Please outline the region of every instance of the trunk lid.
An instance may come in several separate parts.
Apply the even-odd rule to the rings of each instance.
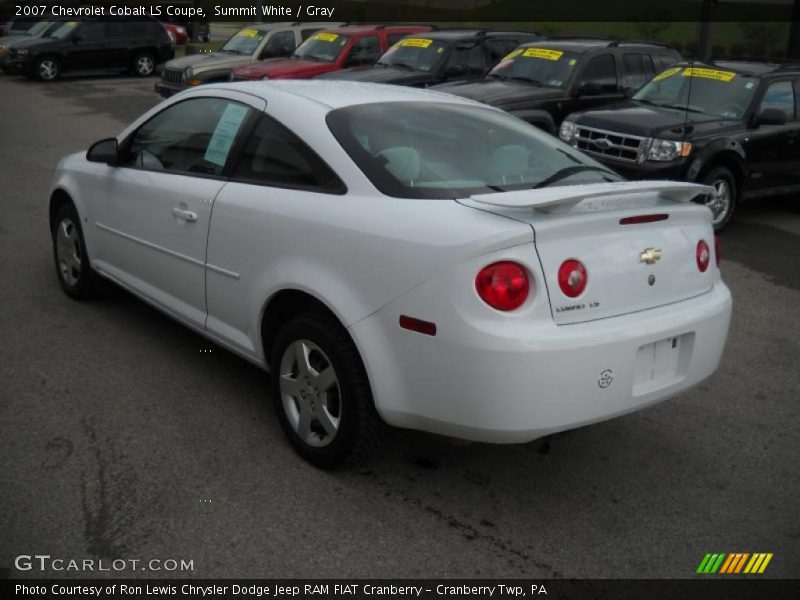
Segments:
[[[698,241],[703,240],[709,245],[713,264],[714,238],[708,209],[690,201],[696,197],[710,192],[710,188],[695,184],[672,182],[622,182],[556,187],[474,196],[463,203],[531,224],[534,231],[536,251],[543,270],[553,318],[557,324],[571,324],[630,313],[680,301],[708,292],[719,274],[712,263],[705,273],[697,268],[696,253]],[[560,264],[569,259],[579,260],[587,270],[587,287],[577,298],[571,298],[562,292],[557,278]],[[661,220],[643,223],[621,224],[621,219],[645,215],[667,215]]]

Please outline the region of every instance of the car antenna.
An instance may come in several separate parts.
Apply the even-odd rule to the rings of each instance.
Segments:
[[[688,77],[689,83],[686,105],[684,115],[684,122],[683,124],[681,141],[684,142],[686,137],[686,131],[688,124],[688,117],[693,83],[694,75],[693,71],[694,71],[695,58],[692,57],[689,63],[692,70],[692,76]]]

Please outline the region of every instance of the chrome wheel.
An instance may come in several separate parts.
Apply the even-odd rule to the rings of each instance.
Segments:
[[[70,287],[74,287],[77,283],[80,277],[82,264],[81,243],[77,228],[73,222],[69,218],[64,218],[57,227],[56,234],[56,254],[59,272],[64,283]]]
[[[333,441],[339,429],[341,414],[341,391],[338,379],[331,361],[317,345],[310,341],[302,339],[289,344],[283,354],[280,365],[279,378],[279,389],[285,414],[291,427],[303,442],[314,447],[325,447]]]
[[[717,179],[711,184],[714,189],[714,193],[706,197],[705,205],[712,211],[712,222],[715,227],[724,222],[726,219],[733,203],[733,191],[729,182],[723,179]]]
[[[41,79],[46,81],[50,81],[56,78],[58,74],[58,63],[52,59],[42,59],[38,65],[38,74]]]
[[[141,76],[146,76],[151,75],[155,67],[154,60],[149,55],[144,55],[137,58],[135,67],[137,72]]]

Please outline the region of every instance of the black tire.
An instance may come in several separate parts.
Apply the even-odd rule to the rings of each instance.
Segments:
[[[135,54],[131,67],[131,70],[134,75],[138,77],[148,77],[154,74],[156,69],[156,61],[152,52],[146,51],[141,51]]]
[[[32,76],[40,81],[47,82],[51,82],[57,80],[61,74],[61,64],[59,59],[54,56],[42,56],[34,61],[31,72]]]
[[[728,199],[721,201],[718,199],[709,199],[708,206],[712,213],[712,220],[715,232],[720,232],[732,219],[739,200],[737,182],[733,174],[728,168],[720,166],[710,169],[703,177],[702,182],[707,185],[714,187],[719,191],[725,189]],[[720,204],[714,205],[715,202]]]
[[[56,271],[59,282],[64,292],[70,297],[77,300],[86,300],[96,297],[94,276],[87,253],[79,217],[75,207],[69,203],[61,207],[56,216],[52,230],[53,250]],[[72,252],[74,261],[71,265],[65,258],[65,252]],[[60,254],[59,246],[60,242],[64,244]],[[59,229],[64,227],[64,231],[60,234]]]
[[[291,320],[279,330],[271,354],[271,388],[274,407],[283,429],[297,453],[310,463],[322,469],[331,469],[344,464],[364,464],[379,451],[384,431],[384,425],[375,409],[367,375],[357,349],[344,328],[332,315],[320,311],[305,313]],[[296,354],[296,343],[305,342],[309,348],[308,361],[320,373],[332,367],[336,383],[330,387],[324,396],[312,394],[311,400],[307,401],[316,412],[310,413],[308,432],[315,443],[310,443],[297,432],[301,427],[293,424],[288,410],[300,412],[301,397],[283,393],[281,387],[282,374],[300,383],[303,379],[297,364],[285,368],[284,353],[289,363]],[[330,436],[317,415],[322,415],[322,406],[331,415],[338,416],[338,429]],[[313,380],[309,379],[305,390],[313,389]],[[301,417],[293,415],[299,422]]]

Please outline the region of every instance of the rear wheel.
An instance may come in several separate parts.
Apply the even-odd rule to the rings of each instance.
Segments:
[[[363,463],[374,455],[380,445],[383,425],[375,410],[369,384],[363,364],[353,343],[346,331],[335,318],[320,311],[303,314],[288,322],[278,333],[271,355],[273,402],[282,427],[294,448],[306,460],[318,467],[328,469],[346,463]]]
[[[73,204],[66,204],[58,212],[55,219],[52,234],[55,265],[59,282],[62,288],[67,295],[75,299],[82,300],[91,298],[95,296],[95,291],[93,283],[93,275],[86,248],[78,214]]]
[[[153,74],[155,70],[155,60],[151,52],[140,52],[135,57],[133,63],[133,73],[139,77],[147,77]]]
[[[56,80],[60,76],[61,70],[61,66],[59,61],[56,57],[45,56],[36,60],[33,66],[33,75],[38,79],[42,81],[48,82]]]
[[[722,230],[732,218],[737,204],[737,189],[736,180],[732,172],[727,167],[715,167],[708,172],[703,179],[703,183],[714,188],[714,193],[706,197],[705,204],[712,213],[712,221],[715,232]]]

